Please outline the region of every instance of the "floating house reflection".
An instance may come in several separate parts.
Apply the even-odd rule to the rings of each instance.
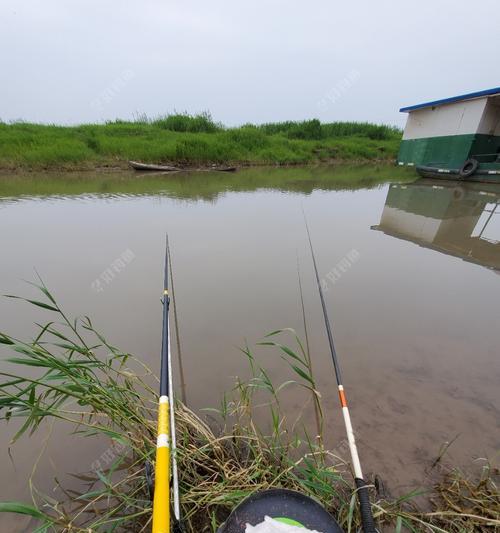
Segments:
[[[410,184],[390,184],[385,204],[379,225],[371,227],[388,235],[413,242],[417,244],[485,267],[500,273],[500,210],[498,206],[500,199],[500,186],[496,185],[467,183],[458,185],[454,182],[447,182],[423,179]]]

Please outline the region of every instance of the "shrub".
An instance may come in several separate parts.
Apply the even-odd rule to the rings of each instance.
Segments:
[[[233,159],[235,155],[232,145],[223,144],[215,140],[209,142],[206,140],[193,137],[182,139],[177,142],[175,150],[175,158],[181,161],[192,162],[223,162]]]
[[[25,163],[32,164],[52,165],[59,163],[76,163],[93,159],[95,154],[91,151],[87,145],[80,141],[73,139],[62,139],[56,141],[54,144],[29,148],[22,153],[22,158]]]
[[[222,126],[214,122],[209,112],[204,112],[197,115],[190,115],[186,113],[182,114],[173,114],[158,118],[151,123],[155,126],[164,129],[178,132],[209,133],[213,133],[222,129]]]
[[[288,137],[293,139],[314,140],[320,140],[323,136],[322,127],[321,122],[317,119],[310,120],[299,122],[288,121],[279,123],[270,123],[262,125],[261,128],[266,134],[271,135],[282,133]]]
[[[255,127],[247,126],[242,126],[244,127],[232,129],[227,132],[227,138],[232,142],[248,150],[260,149],[269,146],[269,139],[265,134],[265,133]]]

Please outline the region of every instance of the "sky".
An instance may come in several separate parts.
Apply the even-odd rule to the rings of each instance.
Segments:
[[[326,1],[224,0],[0,0],[0,119],[63,124],[73,124],[142,116],[155,117],[173,112],[210,112],[214,119],[227,125],[316,118],[326,122],[341,120],[362,121],[402,125],[407,117],[397,111],[400,107],[435,99],[500,86],[500,13],[497,0],[420,0],[416,2],[397,0],[359,0],[355,2]]]

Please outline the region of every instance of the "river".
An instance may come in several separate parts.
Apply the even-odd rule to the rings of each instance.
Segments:
[[[454,441],[443,460],[464,468],[480,465],[483,457],[495,462],[499,439],[500,327],[500,216],[494,210],[500,199],[500,186],[414,180],[413,176],[397,168],[322,168],[248,169],[232,174],[208,173],[144,176],[128,173],[1,176],[0,181],[0,293],[36,296],[33,288],[22,280],[35,281],[35,269],[70,316],[87,315],[115,346],[135,354],[158,372],[161,325],[162,275],[165,231],[170,235],[184,379],[180,387],[178,352],[174,344],[178,391],[193,409],[216,405],[238,375],[246,377],[249,367],[239,348],[248,343],[277,384],[291,378],[289,368],[268,348],[255,346],[268,332],[289,326],[304,335],[299,293],[297,263],[300,270],[313,366],[326,414],[326,446],[343,454],[344,431],[302,214],[304,209],[309,223],[359,445],[361,459],[368,473],[378,473],[394,496],[429,483],[429,469],[444,443]],[[1,477],[0,500],[27,500],[27,480],[38,454],[45,448],[33,480],[42,492],[52,491],[55,476],[75,487],[79,484],[69,473],[85,473],[108,444],[69,435],[69,428],[43,426],[33,437],[24,437],[7,450],[16,426],[4,424],[0,436]],[[34,322],[49,321],[50,313],[4,297],[0,302],[0,330],[26,340],[35,332]],[[24,522],[0,515],[0,530],[24,531]],[[285,405],[291,415],[301,408],[300,396],[287,395]]]

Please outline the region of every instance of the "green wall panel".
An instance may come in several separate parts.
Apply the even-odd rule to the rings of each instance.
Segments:
[[[466,135],[447,136],[402,140],[397,161],[406,164],[411,163],[415,165],[436,166],[443,168],[458,169],[462,166],[465,160],[474,155],[481,162],[493,162],[497,156],[481,156],[481,154],[498,154],[500,147],[500,136],[468,134]]]
[[[402,141],[398,157],[398,161],[406,163],[412,163],[419,165],[437,166],[445,168],[460,168],[468,156],[475,138],[474,134],[467,135],[447,136],[405,140]]]

